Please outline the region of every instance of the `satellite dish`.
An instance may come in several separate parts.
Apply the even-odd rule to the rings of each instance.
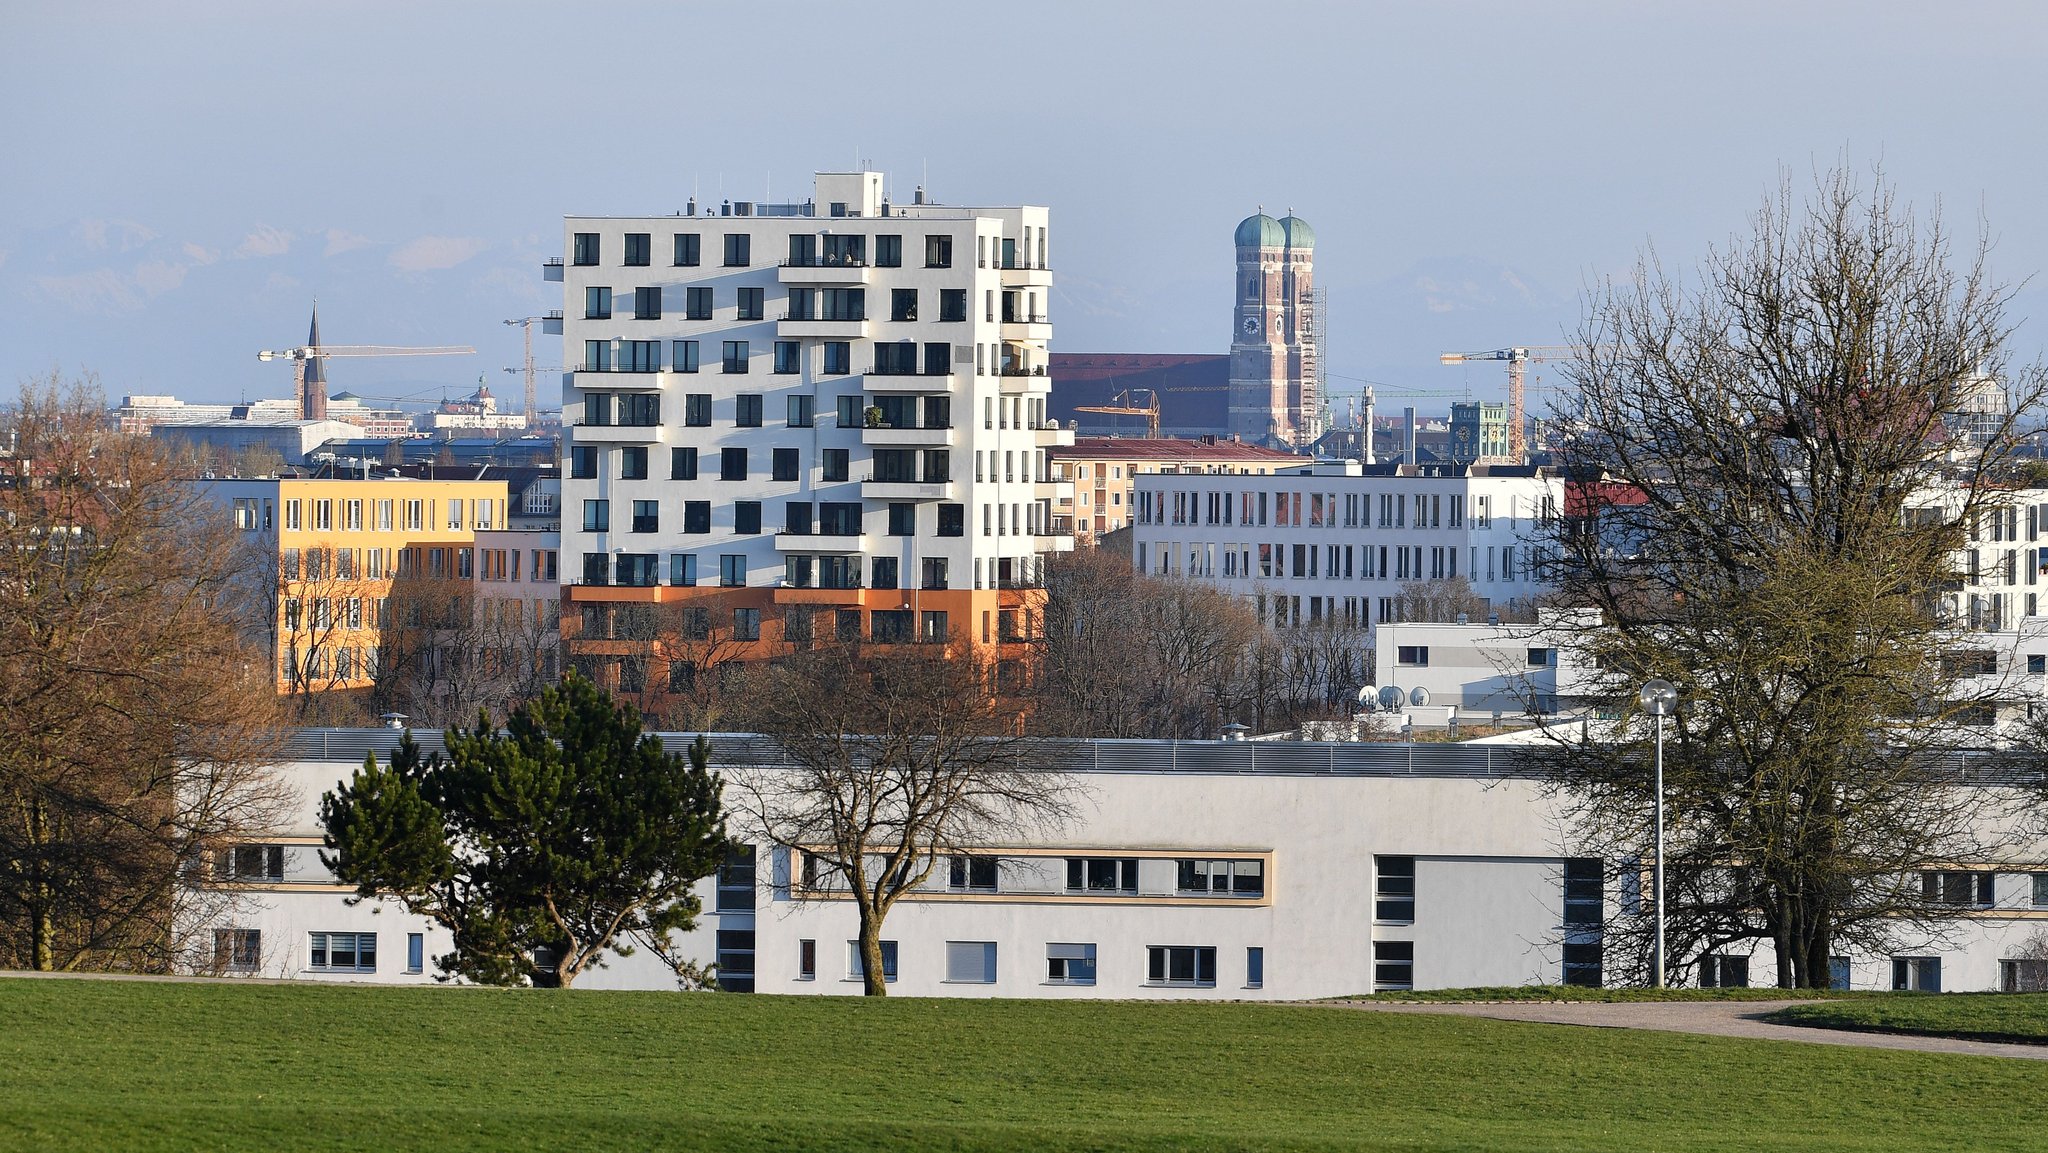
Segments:
[[[1398,686],[1387,685],[1381,687],[1378,692],[1378,700],[1381,708],[1388,711],[1399,710],[1405,699],[1405,694]]]
[[[1409,693],[1409,701],[1413,706],[1420,707],[1428,704],[1430,694],[1427,689],[1418,686]]]
[[[1356,701],[1361,711],[1368,712],[1376,711],[1377,705],[1377,693],[1374,686],[1367,685],[1360,688],[1356,695]]]

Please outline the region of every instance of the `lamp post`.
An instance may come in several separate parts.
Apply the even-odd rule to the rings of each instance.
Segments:
[[[1677,690],[1670,682],[1654,678],[1643,686],[1638,697],[1644,710],[1656,718],[1654,791],[1655,797],[1655,859],[1653,877],[1655,932],[1653,959],[1653,983],[1656,988],[1664,988],[1666,980],[1665,947],[1665,809],[1663,771],[1664,723],[1677,701]]]

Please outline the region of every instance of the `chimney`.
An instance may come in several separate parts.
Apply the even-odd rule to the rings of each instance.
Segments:
[[[1404,410],[1405,437],[1404,444],[1404,458],[1406,463],[1412,465],[1417,462],[1417,409],[1408,405]]]
[[[913,204],[920,205],[925,204],[925,190],[921,184],[915,187]]]
[[[1374,420],[1375,400],[1372,388],[1369,384],[1364,395],[1363,448],[1362,459],[1364,464],[1371,465],[1375,463],[1373,439],[1374,433]]]

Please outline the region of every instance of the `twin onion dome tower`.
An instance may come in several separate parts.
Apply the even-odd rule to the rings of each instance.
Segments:
[[[1314,232],[1307,222],[1291,214],[1276,220],[1261,211],[1243,220],[1235,230],[1236,270],[1228,402],[1228,432],[1246,442],[1284,449],[1300,449],[1314,444],[1324,431],[1319,365],[1320,310],[1313,279]]]

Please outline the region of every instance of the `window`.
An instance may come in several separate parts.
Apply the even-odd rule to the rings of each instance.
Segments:
[[[649,533],[658,531],[658,500],[634,500],[633,511],[630,531],[637,533]]]
[[[1379,991],[1412,989],[1414,985],[1414,944],[1407,941],[1374,941],[1373,946],[1374,990]]]
[[[879,235],[875,238],[876,242],[875,263],[877,267],[900,267],[902,263],[902,235]]]
[[[260,929],[223,928],[214,930],[214,965],[223,971],[240,972],[253,972],[261,965],[261,942]]]
[[[687,534],[701,534],[710,532],[710,505],[708,501],[686,501],[684,505],[683,532]]]
[[[1572,859],[1565,862],[1563,897],[1563,925],[1569,928],[1599,927],[1604,924],[1603,865],[1599,859]]]
[[[893,502],[888,505],[888,536],[912,536],[915,530],[915,504],[910,502]]]
[[[1047,943],[1047,984],[1090,985],[1096,984],[1096,945],[1092,943]]]
[[[713,289],[707,286],[688,287],[685,292],[685,302],[686,318],[692,320],[709,320],[713,318],[714,302]]]
[[[1938,905],[1988,907],[1993,904],[1993,872],[1930,872],[1921,873],[1922,898],[1926,903]]]
[[[963,854],[957,854],[948,858],[948,889],[952,891],[979,891],[994,892],[998,886],[998,858]]]
[[[1246,986],[1250,988],[1259,988],[1263,987],[1264,952],[1263,947],[1247,947]]]
[[[925,268],[948,268],[952,266],[952,237],[948,235],[926,235],[926,245]]]
[[[849,475],[850,450],[828,448],[821,451],[821,469],[823,482],[845,482]]]
[[[922,616],[922,630],[919,638],[926,643],[945,643],[947,639],[948,625],[948,614],[943,611],[925,611]],[[925,562],[928,575],[934,560],[928,557]],[[937,563],[943,567],[944,558],[937,558]],[[943,587],[926,584],[926,588]]]
[[[1533,647],[1527,649],[1526,663],[1529,668],[1555,667],[1556,663],[1556,649],[1547,647]]]
[[[415,974],[423,972],[424,966],[424,935],[420,933],[408,933],[407,938],[407,959],[406,972]]]
[[[723,239],[723,264],[728,267],[744,267],[750,265],[750,237],[746,234],[726,234]]]
[[[800,342],[779,340],[773,344],[773,371],[778,374],[795,374],[801,371]]]
[[[660,340],[628,340],[619,342],[619,358],[617,367],[620,371],[637,372],[660,372]],[[658,414],[660,397],[623,395],[619,398],[623,405],[631,406],[631,402],[643,402],[636,407]],[[623,424],[641,423],[658,425],[658,419],[641,422],[622,420]]]
[[[583,532],[609,532],[609,519],[608,500],[599,499],[583,501]]]
[[[674,254],[673,263],[677,266],[696,266],[700,264],[701,256],[701,233],[682,233],[673,235],[674,245]]]
[[[737,290],[737,311],[736,318],[740,320],[761,320],[764,316],[764,290],[759,287],[742,287]]]
[[[898,956],[897,941],[883,940],[879,942],[884,981],[896,981],[898,976]],[[847,941],[848,980],[864,980],[864,969],[858,941]]]
[[[669,559],[669,585],[681,587],[690,587],[695,585],[696,579],[695,555],[686,553],[672,553]]]
[[[376,967],[376,933],[338,933],[316,932],[310,934],[310,967],[315,970],[334,971],[374,972]]]
[[[696,480],[698,476],[698,449],[694,447],[677,447],[671,449],[671,480]]]
[[[1429,663],[1429,646],[1397,646],[1397,664],[1402,666],[1427,667]]]
[[[1137,893],[1138,860],[1129,858],[1066,858],[1067,890],[1072,891]]]
[[[721,463],[720,480],[725,481],[742,481],[746,479],[748,466],[747,456],[749,451],[744,448],[729,447],[720,449]]]
[[[2048,874],[2035,874],[2030,877],[2031,885],[2031,904],[2036,907],[2048,907]]]
[[[792,535],[811,535],[814,527],[814,506],[811,502],[789,501],[786,505],[785,532]],[[793,560],[809,558],[790,558]]]
[[[720,559],[720,584],[724,587],[742,587],[745,583],[746,573],[745,554],[721,554]]]
[[[1901,957],[1893,957],[1892,990],[1904,991],[1941,992],[1941,962],[1939,957]]]
[[[1263,861],[1240,859],[1182,859],[1178,861],[1178,892],[1222,896],[1259,897],[1264,895]]]
[[[787,397],[786,422],[791,427],[812,427],[814,423],[814,397],[808,394],[794,394]]]
[[[826,535],[856,536],[862,532],[861,502],[820,502],[820,532]]]
[[[924,374],[928,376],[943,376],[951,373],[951,344],[947,342],[926,342],[924,346]]]
[[[599,263],[600,246],[598,233],[575,233],[573,239],[573,264],[577,266],[591,266]]]
[[[709,394],[684,394],[684,422],[685,426],[705,427],[711,425],[712,399]]]
[[[1375,920],[1387,922],[1412,922],[1415,918],[1415,858],[1411,856],[1375,856]]]
[[[997,946],[995,942],[983,941],[948,941],[946,945],[947,953],[947,970],[945,980],[950,983],[994,984],[997,976]]]
[[[828,341],[823,344],[824,356],[823,373],[829,375],[843,375],[850,372],[850,342],[842,341]]]
[[[751,929],[721,929],[717,930],[715,938],[718,987],[725,992],[745,993],[754,991],[756,933]]]
[[[735,395],[735,426],[740,427],[763,427],[763,398],[761,394],[742,394]]]
[[[635,287],[634,295],[635,319],[644,320],[660,319],[662,314],[661,303],[661,289],[657,287]]]
[[[695,373],[699,371],[699,342],[694,340],[676,340],[672,342],[671,366],[673,371],[679,373]]]
[[[646,266],[650,264],[651,251],[650,234],[638,233],[627,233],[624,237],[624,265],[629,266]]]
[[[1700,984],[1701,988],[1745,988],[1749,986],[1749,957],[1710,954],[1700,958]]]
[[[611,291],[610,287],[588,286],[585,291],[585,319],[610,319],[612,310],[611,299]]]
[[[1562,948],[1562,983],[1568,986],[1599,988],[1603,983],[1602,965],[1603,961],[1602,946],[1598,943],[1565,943]]]
[[[734,530],[736,534],[755,534],[760,532],[762,509],[762,501],[735,501],[734,506]]]
[[[1215,949],[1211,947],[1183,946],[1148,946],[1148,984],[1192,987],[1213,987],[1216,983]]]
[[[917,375],[917,346],[912,341],[878,342],[874,344],[875,371],[875,375]]]
[[[735,641],[757,641],[761,638],[760,627],[760,608],[735,608],[732,634]]]
[[[747,341],[724,341],[722,348],[722,372],[729,374],[745,374],[748,370],[747,362],[749,353]]]
[[[630,446],[620,449],[620,478],[627,480],[643,480],[649,477],[648,449],[643,446]]]
[[[799,980],[816,980],[816,939],[799,939]]]
[[[871,639],[877,643],[894,644],[907,642],[910,638],[912,612],[908,610],[874,610],[870,615]],[[878,572],[875,588],[896,588],[894,567],[897,563],[896,558],[874,558]],[[890,568],[886,584],[880,583],[883,579],[879,571],[885,560]]]
[[[963,289],[941,289],[940,294],[940,321],[945,322],[965,322],[967,306],[967,292]]]
[[[891,320],[897,322],[909,322],[917,320],[917,309],[918,291],[913,288],[898,288],[891,291]]]
[[[216,875],[223,879],[282,881],[284,874],[282,845],[241,845],[219,851],[215,862]]]
[[[964,535],[964,505],[953,503],[942,503],[938,506],[937,517],[937,535],[941,537],[960,537]]]

